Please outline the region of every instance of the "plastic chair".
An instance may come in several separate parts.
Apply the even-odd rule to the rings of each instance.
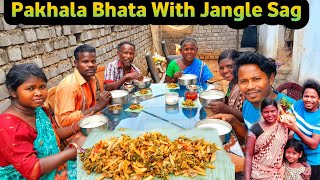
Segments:
[[[167,61],[167,65],[173,60],[175,59],[182,58],[182,55],[181,54],[177,55],[169,55],[169,54],[168,50],[166,46],[166,42],[164,41],[162,41],[161,44],[162,49],[163,53],[166,58]]]
[[[101,91],[100,92],[104,91],[104,75],[106,66],[98,66],[97,69],[95,76],[97,78],[99,87],[97,88]]]
[[[279,92],[281,92],[285,90],[287,91],[286,94],[288,96],[296,100],[298,100],[302,98],[302,95],[303,87],[296,83],[292,82],[288,82],[281,84],[276,90]]]
[[[160,81],[160,79],[159,74],[157,70],[154,66],[152,58],[152,55],[150,51],[149,50],[146,54],[146,58],[148,69],[148,74],[150,71],[151,77],[154,83],[159,83]]]

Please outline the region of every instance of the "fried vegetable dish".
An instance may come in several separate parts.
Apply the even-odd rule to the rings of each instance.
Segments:
[[[134,110],[140,109],[144,107],[139,104],[131,104],[129,108],[129,109]]]
[[[185,99],[187,100],[183,102],[182,105],[189,107],[191,107],[195,106],[194,102],[190,99]]]
[[[146,89],[142,89],[138,92],[141,94],[148,94],[148,90]]]
[[[168,88],[172,88],[173,89],[178,87],[179,86],[175,83],[171,83],[167,85]]]
[[[92,148],[87,149],[85,153],[80,154],[80,158],[83,163],[83,167],[88,173],[95,172],[103,175],[98,179],[108,178],[117,179],[129,179],[142,180],[143,178],[148,179],[153,179],[153,177],[157,176],[163,179],[169,179],[169,174],[180,175],[192,177],[199,175],[206,175],[205,168],[215,168],[212,162],[216,160],[215,151],[222,149],[213,143],[208,142],[203,139],[192,139],[181,136],[172,142],[168,137],[157,132],[153,132],[151,133],[145,133],[135,138],[122,134],[122,137],[113,137],[109,139],[102,140],[94,145]]]
[[[122,106],[120,105],[111,105],[110,107],[109,105],[109,110],[121,110],[122,108]]]
[[[286,98],[282,98],[280,101],[280,105],[283,109],[285,111],[289,110],[292,105],[292,103],[288,100]]]

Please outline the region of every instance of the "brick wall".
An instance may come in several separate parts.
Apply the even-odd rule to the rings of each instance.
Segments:
[[[186,36],[191,36],[197,40],[199,50],[197,55],[200,59],[205,60],[217,60],[218,57],[223,50],[232,49],[237,49],[237,30],[229,28],[228,26],[222,25],[207,25],[203,26],[199,25],[194,25],[192,33],[187,33],[173,34],[164,30],[162,32],[162,40],[165,40],[170,54],[175,54],[175,44],[179,44],[182,39]],[[239,43],[241,42],[242,30],[239,30]]]
[[[136,55],[134,63],[141,69],[145,76],[147,67],[144,54],[152,49],[152,41],[150,27],[149,25],[137,26],[97,25],[67,26],[69,25],[59,26],[25,26],[27,25],[12,26],[5,23],[4,18],[0,16],[0,102],[0,113],[10,104],[9,95],[5,86],[5,75],[11,67],[15,64],[31,62],[35,63],[43,69],[48,79],[48,88],[57,85],[64,77],[72,72],[74,67],[73,63],[74,59],[73,54],[74,49],[80,44],[89,44],[96,48],[97,61],[99,65],[104,65],[111,61],[116,55],[116,47],[119,42],[123,40],[128,40],[136,44]]]

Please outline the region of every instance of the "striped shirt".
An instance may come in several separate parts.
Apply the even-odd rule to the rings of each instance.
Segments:
[[[124,76],[124,72],[121,66],[121,63],[119,59],[117,57],[115,60],[111,62],[106,65],[105,74],[105,78],[104,76],[105,82],[105,83],[114,82],[119,80]],[[131,65],[131,72],[136,72],[140,73],[140,71],[137,67],[132,64]]]
[[[310,112],[306,111],[303,100],[298,100],[291,108],[292,113],[295,115],[297,125],[301,132],[303,132],[306,136],[310,137],[314,134],[320,134],[320,112],[319,108],[318,110],[314,112]],[[307,162],[311,165],[320,165],[320,146],[319,146],[314,150],[305,145],[304,144],[304,149],[307,156]],[[300,138],[295,134],[294,133],[294,138],[300,140]]]

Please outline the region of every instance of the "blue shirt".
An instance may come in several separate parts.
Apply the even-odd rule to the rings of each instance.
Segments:
[[[301,132],[302,132],[307,136],[312,138],[312,134],[320,134],[320,112],[319,108],[318,110],[314,112],[310,112],[306,111],[303,100],[298,100],[291,108],[291,110],[296,117],[296,121],[297,125]],[[303,143],[304,145],[304,150],[307,156],[307,160],[308,164],[313,165],[320,165],[320,148],[319,144],[318,147],[314,150],[310,148]],[[294,137],[294,138],[300,140],[300,139],[295,132]]]
[[[253,124],[258,122],[260,120],[261,116],[260,108],[255,108],[253,104],[247,100],[245,100],[242,108],[242,112],[245,124],[248,129],[250,129]],[[295,100],[281,93],[275,91],[275,92],[277,95],[276,99],[275,100],[278,104],[282,98],[284,98],[288,101],[293,104],[295,101]]]

